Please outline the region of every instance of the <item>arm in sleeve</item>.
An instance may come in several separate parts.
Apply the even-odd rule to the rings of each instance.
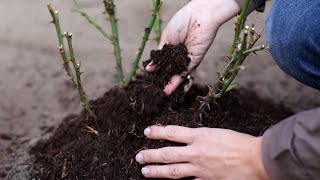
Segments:
[[[247,15],[251,13],[251,12],[255,10],[259,12],[263,12],[265,8],[266,0],[250,0],[249,6],[248,7],[246,15],[247,13]],[[239,0],[239,4],[242,6],[245,2],[247,0]]]
[[[288,118],[277,124],[263,134],[262,141],[262,157],[264,166],[269,177],[276,180],[289,179],[293,180],[298,179],[304,180],[305,179],[319,179],[320,175],[320,108],[302,112]]]

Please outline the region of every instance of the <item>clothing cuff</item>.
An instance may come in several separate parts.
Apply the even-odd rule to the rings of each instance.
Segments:
[[[248,15],[253,11],[255,10],[259,12],[263,12],[265,8],[266,0],[251,0],[248,7],[246,14],[247,15]],[[241,7],[243,6],[246,0],[239,0],[239,3]]]
[[[300,161],[295,154],[294,143],[295,138],[294,129],[297,118],[293,116],[286,119],[274,126],[263,134],[262,141],[262,158],[265,169],[270,179],[274,180],[291,179],[293,180],[298,179],[303,180],[308,179],[301,162]]]

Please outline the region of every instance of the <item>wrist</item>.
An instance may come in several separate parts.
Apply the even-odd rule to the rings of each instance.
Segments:
[[[253,155],[249,157],[253,157],[252,158],[251,160],[253,167],[255,167],[257,175],[260,179],[264,180],[268,180],[269,178],[263,164],[262,155],[262,137],[256,137],[254,141],[253,148]]]
[[[241,10],[243,2],[239,2],[242,0],[194,0],[189,3],[193,3],[196,6],[201,7],[203,13],[204,12],[206,8],[209,15],[208,15],[211,19],[220,25],[221,25],[228,21],[237,15]]]

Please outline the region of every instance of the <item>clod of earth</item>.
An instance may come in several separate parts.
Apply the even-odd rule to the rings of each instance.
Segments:
[[[260,99],[254,92],[244,89],[229,92],[226,96],[210,104],[212,110],[204,112],[201,122],[198,115],[199,102],[196,97],[206,95],[208,91],[207,87],[193,86],[186,95],[181,88],[168,98],[163,93],[163,86],[169,82],[171,76],[185,71],[190,61],[185,45],[165,45],[162,50],[152,51],[151,58],[144,63],[152,62],[157,65],[157,70],[153,73],[137,76],[135,81],[126,90],[114,88],[106,92],[104,96],[90,102],[92,108],[98,119],[88,118],[84,112],[78,115],[69,115],[56,130],[52,137],[48,140],[38,144],[30,151],[36,158],[32,173],[32,177],[43,179],[137,179],[144,179],[139,169],[143,167],[133,160],[136,154],[142,149],[163,147],[169,145],[185,145],[166,141],[148,140],[143,134],[143,129],[152,124],[173,125],[180,125],[190,127],[202,127],[227,128],[257,136],[262,134],[269,127],[292,114],[292,112],[281,105],[272,104],[269,100]]]

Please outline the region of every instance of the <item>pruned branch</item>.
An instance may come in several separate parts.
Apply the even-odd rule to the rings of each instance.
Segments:
[[[138,69],[139,62],[140,60],[145,47],[146,42],[147,42],[151,31],[154,26],[154,24],[159,13],[159,9],[161,4],[161,0],[156,0],[152,14],[152,15],[147,28],[145,28],[145,30],[143,38],[141,44],[139,48],[138,54],[137,54],[132,67],[130,71],[129,75],[125,83],[125,87],[128,87],[130,83],[131,82],[133,77],[136,73],[137,67]]]
[[[99,25],[99,23],[87,14],[85,10],[81,4],[79,0],[73,0],[75,5],[75,7],[71,10],[74,12],[76,12],[83,16],[86,20],[96,28],[105,38],[111,41],[112,41],[112,37],[103,29],[101,25]]]
[[[157,15],[156,18],[154,25],[154,31],[156,35],[155,41],[156,40],[158,44],[160,43],[161,33],[161,24],[160,11],[161,5],[162,7],[163,0],[160,0],[159,10]],[[152,0],[153,4],[153,8],[155,9],[156,7],[154,6],[157,6],[157,0]]]
[[[123,75],[121,57],[121,50],[119,40],[118,25],[117,20],[118,22],[118,18],[116,16],[116,12],[115,10],[116,6],[113,0],[103,0],[105,11],[108,13],[110,22],[111,24],[112,32],[112,36],[111,40],[114,46],[114,51],[116,60],[117,70],[117,74],[118,84],[121,88],[123,85],[123,79],[124,79]]]
[[[96,118],[94,112],[90,109],[86,94],[83,88],[81,80],[81,74],[80,70],[81,62],[77,65],[76,60],[74,54],[72,43],[72,34],[70,33],[65,33],[63,37],[62,33],[58,15],[58,12],[53,10],[51,4],[47,4],[48,9],[53,19],[53,21],[52,21],[55,25],[59,43],[59,50],[63,60],[63,64],[66,71],[68,75],[71,79],[73,83],[77,88],[80,96],[81,105],[83,105],[88,114],[93,117]],[[75,76],[69,65],[69,61],[67,57],[66,51],[65,51],[63,38],[64,36],[66,37],[68,44],[69,51],[74,70],[76,74]]]
[[[80,60],[79,65],[76,61],[73,48],[72,41],[72,33],[67,33],[69,32],[65,33],[65,36],[67,40],[69,49],[70,57],[72,63],[75,71],[76,72],[77,86],[78,91],[80,96],[81,104],[86,110],[90,116],[96,118],[95,114],[94,113],[91,109],[89,105],[87,97],[84,89],[82,83],[81,78],[81,74],[82,74],[80,70],[81,66],[81,62]]]
[[[63,63],[63,66],[67,74],[70,78],[74,85],[77,86],[76,78],[71,69],[69,65],[69,62],[67,58],[66,52],[64,47],[63,36],[61,29],[58,13],[58,11],[54,11],[51,5],[48,2],[47,7],[53,19],[52,22],[55,26],[58,39],[59,43],[59,51],[61,55]]]

